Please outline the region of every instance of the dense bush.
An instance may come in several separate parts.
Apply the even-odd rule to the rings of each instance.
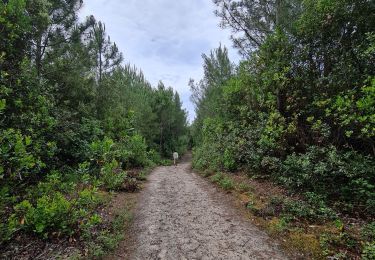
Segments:
[[[106,162],[103,166],[101,170],[100,176],[100,180],[103,181],[105,188],[109,189],[110,190],[120,190],[127,176],[127,174],[119,168],[119,163],[115,160],[110,161],[112,162]]]
[[[119,160],[122,164],[122,168],[141,167],[147,166],[152,162],[148,157],[147,150],[147,146],[143,137],[139,135],[134,135],[129,137],[122,141],[118,144],[119,156]]]
[[[72,201],[66,199],[61,193],[57,192],[51,195],[44,195],[37,199],[35,207],[27,200],[20,203],[15,206],[15,214],[21,217],[20,223],[24,228],[47,237],[48,235],[48,231],[52,230],[57,232],[66,233],[71,236],[75,228],[72,226],[77,224],[77,217],[73,209]]]
[[[362,254],[362,258],[363,260],[367,260],[374,259],[375,257],[375,242],[371,242],[373,243],[367,243],[364,248]]]
[[[347,152],[338,152],[335,147],[310,147],[308,151],[304,154],[293,154],[288,156],[283,163],[280,172],[276,177],[282,184],[292,189],[302,191],[310,191],[324,195],[331,200],[338,200],[348,203],[348,207],[353,204],[367,212],[373,212],[374,208],[375,190],[375,163],[371,158],[363,156],[353,151]]]
[[[375,12],[374,5],[367,1],[290,1],[258,2],[243,0],[230,1],[224,0],[214,0],[218,8],[216,13],[222,20],[222,26],[232,28],[234,44],[244,55],[237,68],[230,62],[226,48],[221,46],[204,57],[204,77],[197,83],[191,80],[192,99],[196,106],[197,116],[191,128],[194,143],[193,166],[199,169],[234,171],[241,169],[247,170],[249,175],[272,179],[292,191],[301,193],[312,192],[317,200],[342,211],[369,217],[374,215],[375,173],[374,97],[375,53]],[[304,205],[290,205],[291,212],[304,211]],[[263,10],[262,17],[255,10]]]

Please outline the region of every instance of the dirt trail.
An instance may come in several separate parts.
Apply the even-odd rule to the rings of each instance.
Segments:
[[[232,206],[228,201],[226,194],[216,189],[212,184],[208,183],[199,176],[191,172],[189,157],[177,166],[159,167],[149,176],[149,181],[141,195],[131,232],[131,237],[119,250],[114,259],[229,259],[287,259],[272,240],[263,232],[249,222],[238,209]]]

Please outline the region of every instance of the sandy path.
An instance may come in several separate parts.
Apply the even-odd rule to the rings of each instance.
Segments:
[[[141,259],[252,259],[288,259],[268,236],[250,223],[238,210],[227,202],[226,195],[194,173],[190,169],[190,163],[186,161],[177,166],[165,167],[158,167],[149,177],[149,182],[141,194],[132,229],[131,228],[132,237],[131,242],[127,241],[127,246],[120,248],[116,258]]]

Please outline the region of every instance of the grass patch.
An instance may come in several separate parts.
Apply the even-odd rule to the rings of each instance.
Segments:
[[[219,172],[210,177],[211,181],[215,183],[218,183],[222,180],[223,176],[224,178],[223,173]]]
[[[245,183],[240,183],[236,185],[236,190],[242,193],[246,192],[251,191],[251,186]]]
[[[219,182],[219,186],[221,187],[225,190],[232,190],[234,187],[234,182],[228,177],[224,176]]]
[[[230,190],[234,189],[234,182],[231,178],[227,176],[224,173],[220,172],[219,172],[210,177],[210,179],[211,181],[218,184],[219,186],[225,190]]]
[[[122,210],[122,212],[116,215],[109,229],[105,229],[99,232],[97,236],[88,240],[87,245],[88,253],[87,257],[90,259],[95,258],[101,258],[109,253],[113,251],[118,247],[120,242],[124,239],[124,233],[130,224],[132,220],[132,215],[127,208]]]

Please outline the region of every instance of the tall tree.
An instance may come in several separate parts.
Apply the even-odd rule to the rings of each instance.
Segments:
[[[27,10],[31,18],[32,22],[31,41],[29,42],[30,46],[30,56],[35,63],[38,76],[41,76],[43,59],[50,49],[64,43],[69,42],[72,36],[73,30],[78,21],[77,12],[82,7],[82,0],[31,0],[27,2]]]
[[[98,79],[98,83],[102,82],[103,74],[110,71],[116,67],[116,66],[120,65],[123,60],[123,55],[119,50],[116,44],[111,42],[110,37],[106,33],[105,24],[100,21],[93,24],[90,35],[91,41],[91,46],[95,55],[96,64]]]
[[[236,48],[237,47],[242,54],[247,55],[251,52],[259,48],[269,35],[273,33],[277,26],[290,30],[299,13],[300,13],[301,0],[218,0],[212,0],[220,8],[215,12],[217,16],[221,18],[221,26],[225,28],[231,28],[233,33],[231,37]]]

